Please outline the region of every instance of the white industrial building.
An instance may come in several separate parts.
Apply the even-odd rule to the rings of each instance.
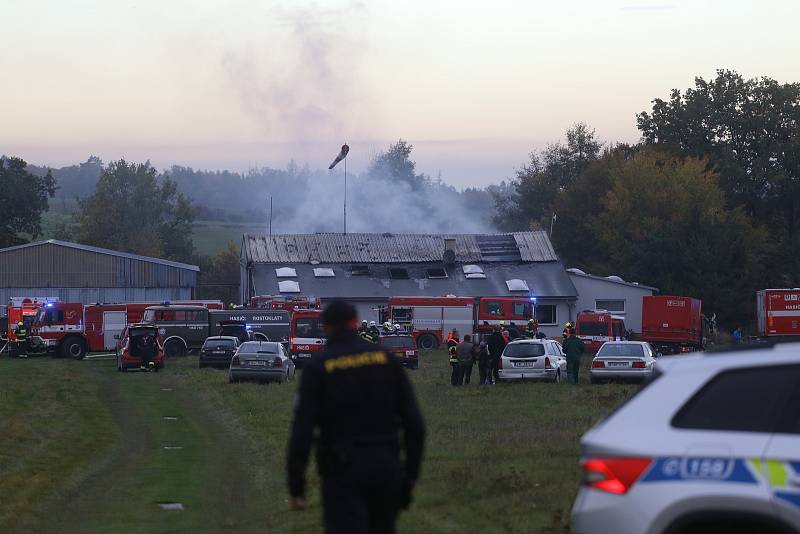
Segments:
[[[574,317],[582,310],[604,309],[624,318],[626,329],[641,333],[642,297],[652,295],[657,292],[657,288],[634,282],[627,282],[615,275],[604,277],[588,274],[578,268],[569,268],[567,272],[578,293]]]

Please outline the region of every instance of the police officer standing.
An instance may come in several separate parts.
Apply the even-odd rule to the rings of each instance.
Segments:
[[[305,472],[317,428],[317,462],[322,480],[323,517],[326,533],[393,533],[398,510],[408,506],[414,485],[419,475],[425,432],[424,423],[408,378],[394,356],[359,338],[356,333],[358,324],[354,307],[343,301],[332,301],[324,311],[322,318],[328,341],[325,350],[314,357],[304,369],[296,402],[288,453],[288,478],[291,510],[305,510]],[[403,449],[405,462],[400,462]]]

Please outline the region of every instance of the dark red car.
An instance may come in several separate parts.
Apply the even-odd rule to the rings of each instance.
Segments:
[[[382,348],[396,356],[402,364],[412,369],[418,369],[418,350],[413,337],[410,335],[397,334],[399,335],[388,335],[380,337],[379,342]]]
[[[117,362],[119,371],[124,372],[131,368],[144,368],[157,371],[165,366],[164,343],[159,333],[157,326],[150,324],[135,324],[126,327],[121,336],[117,345]]]

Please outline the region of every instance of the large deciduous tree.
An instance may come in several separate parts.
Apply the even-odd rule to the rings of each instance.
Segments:
[[[138,164],[120,160],[110,163],[101,173],[94,194],[79,201],[79,210],[75,217],[78,229],[78,239],[84,243],[133,253],[184,261],[192,261],[195,255],[191,237],[194,211],[189,200],[177,191],[175,183],[168,178],[160,179],[155,169],[148,163]]]
[[[720,70],[714,80],[695,79],[695,86],[682,93],[675,88],[667,100],[655,99],[650,113],[642,112],[636,118],[646,143],[666,145],[684,155],[707,157],[718,173],[729,207],[741,206],[757,222],[768,227],[770,240],[775,246],[776,255],[765,273],[764,283],[800,285],[800,83],[781,84],[771,78],[745,79],[734,71]]]
[[[571,260],[577,260],[578,265],[594,272],[619,274],[626,279],[656,285],[665,294],[691,295],[703,299],[706,310],[716,312],[724,325],[739,321],[751,315],[753,295],[760,283],[763,262],[768,251],[765,231],[756,227],[742,209],[727,209],[718,174],[710,169],[708,159],[683,157],[653,148],[645,148],[632,155],[608,154],[603,162],[591,166],[569,195],[595,196],[599,201],[593,212],[586,212],[580,236],[575,236]]]
[[[12,157],[8,158],[4,157],[0,159],[0,248],[26,242],[29,238],[35,238],[42,233],[41,224],[41,218],[43,213],[48,210],[48,200],[54,196],[57,188],[55,179],[49,171],[43,176],[36,176],[26,170],[26,162],[20,158]]]
[[[566,143],[557,143],[548,145],[543,152],[531,152],[529,161],[518,170],[512,182],[513,193],[509,196],[494,194],[496,210],[494,221],[499,229],[506,231],[526,230],[542,226],[547,227],[554,212],[556,200],[561,193],[569,189],[577,178],[590,163],[598,158],[603,145],[596,138],[595,131],[582,122],[571,127],[566,133]]]

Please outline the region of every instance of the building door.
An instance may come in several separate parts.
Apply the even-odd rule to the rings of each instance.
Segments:
[[[127,323],[127,313],[124,311],[105,311],[103,314],[103,324],[104,350],[115,350],[117,339],[114,337],[121,334]]]

